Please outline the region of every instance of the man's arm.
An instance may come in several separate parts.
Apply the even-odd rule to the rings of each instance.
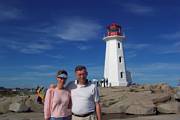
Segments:
[[[101,116],[101,107],[99,102],[97,102],[96,105],[96,112],[97,120],[101,120],[102,119]]]

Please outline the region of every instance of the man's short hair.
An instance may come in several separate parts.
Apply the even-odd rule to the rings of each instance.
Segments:
[[[76,71],[87,70],[85,66],[81,65],[79,65],[75,67],[75,73]]]

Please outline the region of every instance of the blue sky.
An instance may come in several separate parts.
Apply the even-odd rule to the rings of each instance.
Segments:
[[[132,72],[133,81],[137,83],[152,83],[165,82],[171,85],[175,86],[180,78],[180,23],[179,24],[180,18],[180,1],[178,0],[96,0],[47,0],[1,0],[0,3],[0,86],[11,87],[34,87],[37,85],[42,85],[47,86],[51,83],[56,83],[55,74],[58,69],[66,69],[69,73],[69,80],[74,80],[74,67],[79,64],[87,65],[90,79],[94,78],[99,79],[103,77],[104,60],[105,50],[105,43],[102,39],[106,31],[106,26],[111,23],[115,22],[121,25],[126,36],[126,39],[124,43],[125,54],[125,58],[128,70]]]

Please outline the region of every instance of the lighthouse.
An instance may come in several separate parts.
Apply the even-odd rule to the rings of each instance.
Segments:
[[[121,26],[115,23],[113,23],[108,26],[107,27],[107,32],[104,38],[103,39],[106,43],[105,63],[104,68],[104,79],[108,82],[110,86],[125,86],[129,85],[131,80],[130,73],[128,72],[126,72],[126,67],[124,54],[123,47],[123,42],[125,38],[125,36],[123,35]]]

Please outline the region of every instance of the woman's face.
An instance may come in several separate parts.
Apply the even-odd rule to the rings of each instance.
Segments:
[[[57,77],[58,83],[64,85],[66,82],[67,78],[59,77]]]

